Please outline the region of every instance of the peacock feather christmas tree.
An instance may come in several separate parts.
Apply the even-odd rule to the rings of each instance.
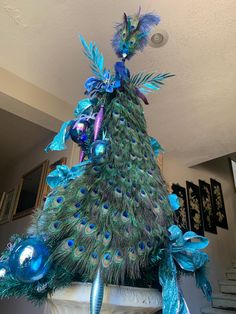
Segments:
[[[87,79],[85,86],[87,98],[80,100],[75,110],[73,119],[64,123],[59,132],[45,150],[65,150],[68,139],[76,142],[80,148],[80,163],[70,168],[64,165],[58,167],[48,175],[47,180],[51,190],[44,204],[34,214],[32,224],[25,235],[13,235],[0,260],[0,297],[23,296],[36,303],[42,302],[57,289],[69,285],[75,280],[92,282],[90,314],[99,314],[101,309],[104,284],[129,285],[156,287],[162,284],[163,314],[188,313],[188,308],[178,287],[178,275],[184,272],[195,275],[197,284],[209,299],[211,294],[210,285],[205,276],[205,265],[208,260],[207,254],[199,251],[208,245],[208,240],[190,231],[183,235],[179,227],[173,224],[173,211],[179,207],[176,195],[169,193],[155,159],[161,149],[158,142],[147,134],[146,123],[141,102],[148,103],[145,94],[158,90],[164,82],[172,74],[139,73],[132,76],[124,63],[146,46],[151,28],[161,20],[157,15],[150,13],[141,15],[140,10],[133,16],[124,15],[123,22],[117,25],[112,44],[117,55],[121,60],[116,62],[113,72],[104,67],[104,59],[94,42],[88,43],[81,37],[84,53],[89,61],[93,76]]]

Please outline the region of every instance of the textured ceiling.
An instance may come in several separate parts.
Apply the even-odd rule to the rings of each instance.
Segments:
[[[78,99],[83,98],[83,81],[90,75],[87,61],[82,54],[77,36],[79,32],[88,40],[95,40],[105,57],[106,65],[111,68],[116,59],[110,44],[115,22],[120,21],[123,12],[135,13],[140,3],[144,12],[153,10],[161,15],[162,21],[160,25],[169,35],[169,43],[158,49],[148,48],[128,63],[132,72],[144,70],[176,73],[176,77],[169,80],[164,88],[158,93],[149,96],[150,105],[145,107],[150,133],[158,138],[167,151],[187,164],[192,165],[236,151],[236,90],[234,86],[236,79],[236,0],[183,0],[179,1],[169,0],[128,0],[44,0],[36,1],[14,0],[1,0],[0,5],[0,66],[34,84],[44,89],[75,106]]]
[[[0,140],[1,154],[0,173],[7,169],[5,168],[15,162],[19,158],[25,155],[37,146],[45,141],[46,139],[51,140],[55,133],[52,132],[35,124],[10,113],[4,110],[0,110]]]

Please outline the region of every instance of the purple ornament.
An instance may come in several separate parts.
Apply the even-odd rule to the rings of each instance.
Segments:
[[[83,150],[81,148],[80,154],[79,161],[81,164],[82,160],[83,162],[84,156],[85,155]]]
[[[104,105],[101,105],[101,107],[96,117],[94,125],[94,141],[96,141],[101,127],[103,121],[104,111]]]

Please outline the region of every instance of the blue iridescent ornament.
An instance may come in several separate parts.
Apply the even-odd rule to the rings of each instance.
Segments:
[[[87,139],[86,130],[88,126],[88,122],[85,118],[81,118],[73,123],[70,128],[69,131],[70,136],[72,140],[80,146],[84,144],[84,143]]]
[[[9,266],[5,263],[4,262],[0,262],[0,280],[4,278],[7,274],[9,271]]]
[[[95,163],[100,163],[104,162],[107,156],[108,152],[108,142],[105,140],[96,140],[91,146],[91,160]]]
[[[49,250],[42,241],[36,238],[28,238],[30,239],[23,240],[14,248],[10,256],[9,263],[10,270],[12,275],[18,280],[23,282],[28,283],[34,282],[41,279],[47,274],[50,264],[48,261],[49,255]]]

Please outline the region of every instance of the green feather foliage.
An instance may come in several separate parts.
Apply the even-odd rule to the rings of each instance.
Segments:
[[[168,78],[172,77],[175,75],[168,73],[159,73],[161,74],[150,73],[146,74],[141,72],[135,75],[131,76],[130,82],[135,86],[138,87],[143,94],[146,94],[153,91],[159,90],[160,88],[164,83],[163,81],[167,79]]]

